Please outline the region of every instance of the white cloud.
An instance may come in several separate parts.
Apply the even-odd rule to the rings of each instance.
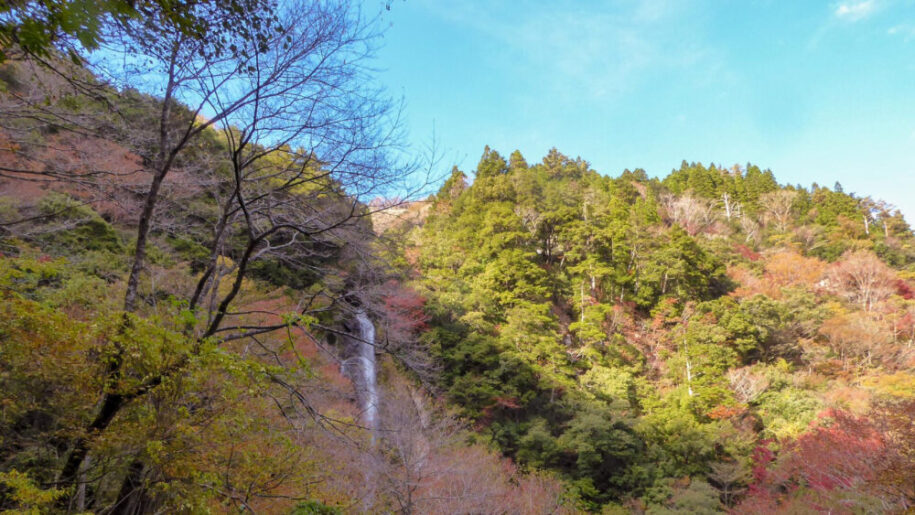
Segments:
[[[901,37],[903,41],[908,42],[913,39],[915,39],[915,25],[907,24],[901,24],[892,27],[887,30],[887,34],[891,36]]]
[[[678,71],[700,66],[717,72],[720,68],[717,56],[690,27],[695,27],[695,16],[684,3],[673,0],[622,0],[618,2],[598,3],[599,8],[584,8],[574,0],[557,0],[548,7],[523,0],[488,0],[460,3],[460,7],[435,8],[435,2],[428,4],[442,16],[473,30],[492,44],[495,58],[500,64],[517,67],[524,80],[539,81],[556,95],[587,96],[595,100],[616,98],[637,87],[657,70]]]
[[[852,22],[861,20],[873,14],[877,8],[877,4],[876,0],[864,0],[858,1],[840,3],[835,9],[834,13],[836,17],[847,20]]]

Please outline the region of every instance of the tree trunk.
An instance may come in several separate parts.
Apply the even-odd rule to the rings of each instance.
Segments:
[[[151,183],[138,221],[137,236],[130,273],[128,278],[123,307],[126,313],[136,312],[139,278],[145,266],[148,239],[161,186],[170,169],[177,150],[168,152],[168,125],[171,112],[171,105],[175,84],[175,74],[179,45],[175,43],[170,57],[168,77],[162,104],[159,122],[159,145],[157,167]],[[73,481],[88,453],[90,439],[94,434],[103,432],[127,401],[123,395],[107,393],[103,394],[100,410],[86,434],[79,437],[72,448],[60,476],[61,480],[65,483]],[[121,361],[119,357],[109,368],[107,379],[109,383],[120,374]],[[122,500],[119,493],[119,505]]]
[[[84,461],[78,477],[79,482],[76,490],[75,507],[76,512],[81,513],[86,511],[87,499],[86,469],[91,461],[91,458],[87,457]]]
[[[77,480],[80,469],[89,451],[90,438],[95,434],[103,432],[110,424],[113,419],[122,407],[125,399],[122,395],[106,393],[103,398],[99,412],[87,429],[87,433],[78,437],[70,451],[58,479],[59,483],[64,487],[70,486]]]
[[[124,300],[124,310],[128,312],[135,312],[139,277],[145,265],[146,255],[146,246],[153,216],[162,182],[169,171],[177,148],[170,153],[168,149],[169,140],[168,131],[168,125],[171,112],[172,96],[174,92],[176,63],[179,47],[176,43],[170,57],[168,77],[163,99],[159,122],[159,146],[154,177],[146,196],[143,208],[138,222],[137,237],[130,274],[128,280]]]
[[[138,515],[147,512],[150,507],[150,503],[143,482],[143,475],[145,468],[143,461],[138,457],[131,462],[117,498],[117,502],[110,513],[112,515]]]
[[[584,282],[582,282],[580,286],[580,322],[583,323],[585,322],[585,313],[584,308],[585,310],[584,291]]]
[[[689,359],[687,356],[686,363],[686,370],[688,390],[688,394],[691,398],[694,394],[691,385],[692,374],[691,373],[691,364]]]
[[[138,224],[137,240],[134,252],[132,264],[124,299],[124,310],[133,313],[136,309],[136,302],[140,275],[145,265],[146,257],[146,248],[152,219],[156,205],[160,188],[168,170],[157,172],[150,187]]]

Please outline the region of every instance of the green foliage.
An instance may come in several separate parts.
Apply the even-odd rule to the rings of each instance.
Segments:
[[[634,380],[632,373],[628,370],[619,368],[612,368],[599,365],[594,365],[579,377],[580,384],[584,391],[605,402],[611,408],[618,411],[634,408],[637,404]]]
[[[314,274],[303,273],[302,271],[292,269],[281,262],[277,260],[270,260],[264,259],[252,263],[249,269],[251,277],[265,281],[278,286],[287,286],[294,289],[303,290],[315,282],[316,278]]]
[[[648,461],[655,477],[677,477],[705,473],[709,462],[715,458],[716,452],[715,446],[722,431],[721,422],[703,422],[696,416],[691,408],[691,399],[685,388],[680,388],[668,395],[639,420],[638,431],[646,440]]]
[[[103,279],[79,272],[62,259],[0,258],[0,389],[3,393],[0,421],[0,455],[4,456],[3,482],[13,489],[9,498],[0,497],[1,506],[40,511],[63,493],[32,488],[55,481],[68,440],[81,434],[96,414],[99,390],[129,397],[158,377],[158,386],[146,399],[127,406],[106,433],[93,439],[92,456],[118,471],[134,456],[143,456],[147,465],[175,479],[158,483],[152,491],[163,506],[194,511],[206,509],[215,493],[204,485],[229,472],[231,481],[256,482],[269,473],[289,474],[298,462],[290,457],[302,452],[286,432],[268,430],[275,380],[294,381],[313,375],[306,361],[281,367],[228,351],[207,340],[196,340],[183,332],[192,314],[180,302],[162,303],[157,314],[141,316],[112,309]],[[111,378],[107,374],[114,362],[125,372]],[[235,464],[229,471],[220,466],[227,458]],[[30,486],[16,471],[26,473],[35,484]],[[102,481],[99,488],[115,489],[119,486]]]
[[[320,501],[310,500],[298,504],[289,515],[340,515],[344,512],[338,508],[326,505]]]
[[[439,190],[436,196],[436,200],[439,202],[450,202],[459,197],[467,187],[466,175],[455,166],[452,170],[451,174]]]
[[[611,411],[594,406],[582,405],[576,412],[574,418],[568,422],[565,429],[557,441],[560,462],[570,467],[572,477],[580,481],[587,481],[595,490],[591,492],[583,492],[585,498],[590,498],[603,502],[614,498],[618,498],[635,487],[638,483],[630,469],[636,462],[642,450],[642,444],[632,429],[626,422],[615,417]]]
[[[800,351],[798,344],[799,339],[812,336],[817,328],[828,316],[827,311],[812,293],[799,289],[787,289],[780,300],[775,300],[763,295],[755,295],[742,301],[740,305],[740,311],[746,319],[753,322],[758,338],[758,346],[753,353],[753,357],[766,361],[771,361],[778,358],[795,359]]]
[[[844,217],[848,219],[857,219],[859,216],[857,201],[853,198],[841,191],[833,191],[827,188],[818,188],[814,190],[811,201],[814,206],[814,221],[819,224],[826,226],[835,226],[839,224],[840,217]]]
[[[567,494],[592,511],[640,505],[650,513],[715,513],[722,510],[716,467],[725,462],[745,469],[760,438],[789,442],[803,436],[818,412],[839,402],[828,389],[838,383],[813,371],[831,367],[820,325],[835,314],[828,304],[828,283],[811,274],[803,280],[780,282],[773,276],[771,255],[797,252],[832,259],[848,248],[869,248],[894,267],[912,266],[915,254],[911,231],[902,219],[837,190],[779,186],[770,172],[752,165],[730,169],[686,163],[662,180],[648,178],[642,169],[613,178],[596,174],[585,161],[550,150],[540,163],[529,164],[517,150],[507,159],[487,146],[470,183],[457,167],[433,198],[428,215],[417,228],[395,229],[397,253],[389,262],[415,267],[414,286],[425,298],[422,343],[439,365],[433,380],[483,439],[527,470],[549,469],[566,483]],[[302,477],[292,458],[309,452],[299,433],[282,431],[266,413],[278,406],[286,415],[288,392],[276,386],[315,378],[312,361],[296,348],[291,325],[310,328],[337,323],[332,314],[278,316],[289,331],[271,358],[192,336],[204,317],[170,296],[173,290],[193,288],[194,278],[213,258],[205,244],[212,235],[196,226],[155,235],[148,262],[157,267],[156,284],[142,285],[151,300],[141,313],[121,313],[111,300],[122,286],[128,260],[124,239],[113,225],[73,197],[51,192],[35,208],[44,217],[24,242],[4,239],[19,258],[0,257],[0,391],[5,392],[0,417],[1,506],[41,512],[63,494],[50,488],[67,446],[89,424],[101,391],[128,396],[156,378],[154,391],[119,414],[108,433],[91,440],[91,453],[118,475],[138,456],[158,474],[149,489],[166,508],[191,512],[225,507],[213,484],[268,484],[280,477]],[[281,286],[315,295],[345,289],[350,278],[366,272],[362,263],[326,276],[346,260],[343,242],[304,242],[294,252],[253,262],[248,270],[260,293]],[[906,360],[911,319],[902,297],[911,287],[900,274],[892,304],[881,305],[880,321],[894,338],[882,352]],[[909,398],[913,389],[909,375],[870,369],[860,385],[880,397]],[[710,223],[695,231],[671,215],[670,199],[687,194],[709,210]],[[216,196],[201,195],[186,204],[186,220],[211,220],[217,213]],[[767,203],[785,191],[794,199],[787,219],[773,225]],[[341,513],[332,500],[301,502],[292,513]],[[213,135],[183,159],[194,160],[225,143]],[[19,218],[19,204],[0,199],[0,219]],[[228,227],[227,249],[245,239],[239,226]],[[724,500],[731,506],[749,480],[744,476]],[[125,116],[145,117],[139,103],[126,105]],[[165,284],[171,273],[188,275],[180,285]],[[101,480],[98,487],[110,496],[119,486]],[[874,222],[869,234],[859,221],[866,215]],[[734,202],[735,213],[724,214],[723,202]],[[235,253],[217,257],[230,267]]]
[[[114,228],[89,206],[63,194],[50,193],[39,201],[38,207],[50,230],[36,237],[37,243],[48,252],[59,255],[70,255],[80,253],[85,250],[118,253],[124,249],[119,237]]]
[[[86,361],[87,356],[104,351],[95,338],[97,334],[93,326],[71,319],[59,310],[40,302],[49,297],[55,297],[52,285],[63,277],[60,269],[64,262],[14,261],[2,258],[0,266],[0,339],[4,342],[0,351],[0,389],[4,396],[4,408],[0,413],[0,443],[7,466],[26,472],[41,483],[53,480],[61,436],[85,423],[94,403],[93,393],[101,387],[99,380],[102,364],[91,364]]]
[[[9,489],[9,493],[0,494],[0,498],[5,495],[9,497],[16,509],[13,513],[34,514],[45,512],[53,508],[55,502],[67,492],[55,488],[43,489],[25,474],[14,469],[7,472],[0,472],[0,484]],[[4,511],[4,513],[11,513],[11,511]]]
[[[662,182],[665,187],[675,194],[681,194],[690,192],[698,196],[710,199],[721,199],[726,193],[732,201],[738,201],[744,204],[752,212],[757,209],[756,204],[761,195],[779,189],[771,170],[762,171],[758,166],[748,164],[742,169],[736,166],[731,170],[717,167],[712,163],[708,168],[699,163],[689,163],[683,161],[679,170],[672,171]]]
[[[207,51],[216,55],[227,52],[238,53],[239,36],[262,46],[267,40],[267,34],[280,28],[273,14],[272,2],[261,0],[233,0],[226,2],[201,1],[177,3],[166,0],[151,0],[139,2],[124,0],[13,0],[0,6],[0,49],[0,63],[10,57],[7,53],[10,46],[14,45],[31,54],[45,58],[52,56],[57,51],[66,52],[75,63],[82,63],[82,50],[96,50],[104,40],[106,29],[111,30],[137,19],[155,19],[161,30],[168,29],[176,31],[188,38],[208,42],[211,47]]]
[[[7,48],[14,43],[29,52],[44,57],[49,56],[58,39],[65,36],[74,37],[85,49],[97,49],[100,39],[100,29],[106,15],[123,16],[135,13],[132,4],[125,1],[112,0],[104,1],[70,0],[47,0],[39,2],[19,1],[6,3],[0,13],[0,47]],[[5,53],[0,53],[0,63],[8,57]],[[73,58],[78,59],[74,53]]]
[[[649,255],[638,278],[639,283],[634,300],[641,306],[647,309],[654,307],[664,298],[674,298],[682,301],[711,299],[725,293],[729,288],[722,263],[707,253],[681,228],[675,225],[670,231],[664,244]]]
[[[482,179],[496,177],[505,173],[508,171],[508,165],[499,153],[486,146],[476,171],[476,179]]]
[[[173,236],[166,239],[182,261],[189,261],[194,268],[201,268],[210,254],[209,249],[199,241],[186,236]]]
[[[653,505],[645,512],[652,515],[685,514],[692,514],[709,515],[723,512],[723,508],[719,500],[720,492],[705,481],[700,479],[691,479],[687,487],[673,490],[667,503],[663,505]]]
[[[729,169],[685,163],[662,181],[648,179],[643,171],[625,172],[617,179],[598,176],[583,161],[570,159],[552,148],[542,162],[531,165],[516,151],[508,161],[487,146],[470,186],[457,168],[436,197],[436,205],[417,234],[419,280],[432,319],[425,339],[442,365],[441,381],[451,400],[507,454],[528,467],[557,469],[589,507],[642,495],[652,512],[720,512],[719,492],[702,479],[719,462],[746,462],[757,437],[791,438],[801,433],[824,405],[819,393],[800,387],[791,374],[791,366],[812,358],[808,346],[829,314],[818,294],[806,286],[815,273],[789,287],[766,290],[768,294],[726,295],[737,287],[724,266],[738,264],[766,275],[765,246],[801,246],[811,254],[829,257],[864,237],[848,221],[859,214],[858,200],[839,191],[778,185],[771,171],[751,165]],[[688,233],[658,201],[670,194],[697,196],[719,211],[708,235]],[[790,210],[778,212],[778,202],[790,197]],[[897,259],[898,246],[884,251],[887,260]],[[755,238],[761,245],[758,254],[745,245]],[[695,478],[684,485],[671,478]],[[873,246],[882,239],[872,231]]]
[[[797,436],[805,430],[823,407],[822,403],[809,392],[788,386],[779,389],[773,388],[761,394],[755,402],[757,406],[756,411],[761,418],[765,428],[764,433],[768,436],[780,439]]]

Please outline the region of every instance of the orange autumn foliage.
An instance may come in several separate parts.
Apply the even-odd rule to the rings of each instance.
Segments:
[[[806,257],[792,251],[781,251],[765,257],[764,269],[761,277],[740,266],[732,267],[728,272],[730,277],[742,285],[733,294],[738,297],[747,297],[757,294],[763,294],[776,299],[781,298],[783,288],[802,287],[812,289],[821,279],[826,269],[826,262],[813,257]]]

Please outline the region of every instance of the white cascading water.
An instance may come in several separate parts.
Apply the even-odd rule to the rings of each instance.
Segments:
[[[356,312],[355,319],[357,323],[358,337],[358,358],[362,375],[362,380],[364,391],[362,401],[362,407],[365,425],[374,432],[376,426],[378,407],[378,397],[376,379],[376,360],[374,344],[375,340],[375,327],[363,309]]]

